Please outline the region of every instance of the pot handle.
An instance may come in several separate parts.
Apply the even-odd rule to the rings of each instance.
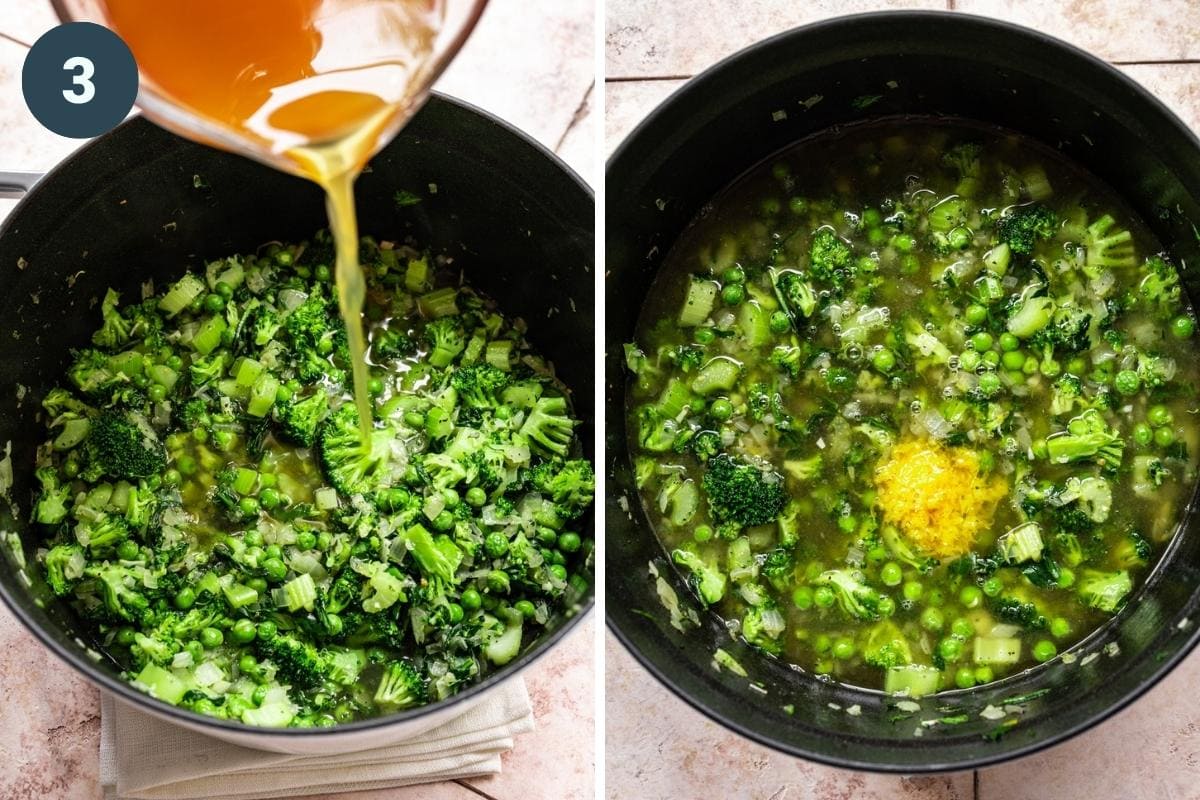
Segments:
[[[0,198],[7,199],[17,199],[22,197],[31,190],[45,174],[40,172],[14,171],[0,171]]]

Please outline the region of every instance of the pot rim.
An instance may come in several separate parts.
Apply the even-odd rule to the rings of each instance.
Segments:
[[[206,716],[167,703],[137,690],[129,683],[103,673],[84,657],[56,639],[33,620],[16,598],[16,589],[0,581],[0,598],[18,621],[44,646],[86,679],[100,688],[135,706],[139,706],[161,718],[174,718],[194,727],[206,728],[219,738],[223,732],[266,739],[286,738],[295,741],[318,738],[331,738],[370,731],[379,731],[410,722],[466,702],[517,676],[556,646],[585,619],[590,617],[595,605],[595,583],[593,579],[592,592],[562,624],[538,640],[532,649],[520,655],[516,661],[447,699],[397,713],[341,724],[328,728],[262,728]],[[594,193],[590,185],[554,152],[525,132],[494,114],[466,101],[436,91],[431,93],[427,103],[445,103],[483,118],[505,134],[520,141],[561,171],[574,185],[594,201]],[[46,181],[88,157],[89,151],[109,136],[129,128],[153,123],[137,113],[109,132],[87,142],[53,167],[16,205],[0,225],[0,239],[6,234],[20,212]],[[229,158],[241,157],[228,153]]]
[[[606,162],[606,175],[638,145],[638,141],[670,107],[682,102],[700,103],[708,94],[708,84],[737,64],[758,57],[762,52],[783,47],[793,39],[852,28],[866,22],[905,20],[924,20],[972,26],[1001,36],[1026,38],[1056,50],[1114,84],[1118,84],[1136,94],[1189,139],[1193,150],[1200,154],[1200,137],[1153,93],[1108,62],[1068,42],[1035,29],[994,18],[955,11],[927,10],[886,10],[836,16],[802,25],[770,36],[725,57],[688,80],[663,100],[624,138]],[[711,720],[752,741],[782,753],[834,767],[869,772],[897,774],[942,773],[977,769],[1019,759],[1052,747],[1098,725],[1125,709],[1156,685],[1193,651],[1200,639],[1200,628],[1195,626],[1172,656],[1161,661],[1146,679],[1130,688],[1119,700],[1096,711],[1087,718],[1067,728],[1030,743],[952,761],[933,761],[918,766],[833,755],[800,747],[726,717],[702,697],[692,696],[678,686],[661,666],[636,647],[609,610],[605,609],[606,626],[637,662],[675,696]],[[935,754],[937,747],[930,742],[921,748]],[[628,449],[620,457],[628,460]]]

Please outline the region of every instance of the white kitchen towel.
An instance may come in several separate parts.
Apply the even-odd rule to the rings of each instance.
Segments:
[[[533,730],[532,708],[523,680],[515,678],[493,689],[491,697],[446,723],[403,743],[360,752],[325,756],[288,755],[261,751],[230,744],[160,720],[102,694],[100,773],[106,800],[255,800],[392,787],[500,773],[500,754],[513,747],[515,735]]]

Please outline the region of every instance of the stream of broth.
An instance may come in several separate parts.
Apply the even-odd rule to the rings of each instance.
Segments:
[[[444,11],[442,0],[207,0],[203,3],[172,0],[147,9],[145,0],[102,0],[106,20],[133,51],[143,79],[175,105],[238,136],[249,153],[274,164],[281,160],[325,189],[330,226],[336,245],[336,277],[340,311],[346,325],[352,366],[355,401],[365,442],[372,418],[361,316],[366,287],[358,259],[358,237],[353,191],[354,180],[381,143],[381,137],[411,116],[424,89]]]

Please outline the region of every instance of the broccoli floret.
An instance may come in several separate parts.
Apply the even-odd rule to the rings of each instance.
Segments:
[[[418,345],[407,332],[398,328],[387,328],[379,331],[374,338],[371,348],[372,355],[378,359],[389,360],[400,359],[415,354]]]
[[[501,395],[510,382],[509,373],[488,364],[477,364],[469,366],[460,367],[451,374],[450,383],[456,390],[461,401],[468,406],[485,409],[492,409],[502,404]]]
[[[85,349],[74,353],[74,361],[68,369],[68,376],[74,385],[84,394],[94,396],[101,395],[119,381],[117,373],[113,370],[108,356],[99,350]]]
[[[668,357],[678,367],[681,372],[687,373],[699,369],[706,359],[704,347],[697,345],[679,345],[669,351]]]
[[[1085,514],[1090,522],[1101,523],[1108,519],[1112,505],[1112,489],[1108,482],[1101,477],[1091,476],[1080,478],[1073,476],[1067,480],[1063,489],[1054,498],[1055,504],[1065,509],[1070,504],[1074,503],[1079,511]]]
[[[1035,203],[1010,210],[1000,218],[996,226],[997,241],[1007,244],[1012,252],[1023,255],[1032,253],[1037,241],[1051,238],[1056,232],[1058,225],[1058,216],[1053,210],[1043,205]]]
[[[976,191],[981,173],[980,153],[982,149],[980,144],[976,142],[962,142],[944,153],[941,160],[943,165],[955,171],[959,177],[959,181],[955,189],[955,193],[965,196],[972,196]]]
[[[854,278],[853,255],[849,245],[837,236],[831,228],[820,228],[813,235],[810,248],[810,270],[815,279],[831,285],[836,289],[841,290]]]
[[[1113,553],[1114,562],[1119,566],[1126,569],[1144,567],[1148,564],[1152,554],[1152,547],[1149,541],[1142,536],[1138,531],[1130,529],[1114,548]]]
[[[783,591],[793,577],[795,565],[792,552],[785,547],[777,547],[765,555],[760,566],[760,574],[779,590]]]
[[[70,485],[64,485],[60,483],[58,472],[54,467],[43,467],[36,470],[35,475],[41,485],[41,491],[34,509],[34,519],[39,523],[46,525],[56,525],[65,519],[68,513],[68,504],[71,499]]]
[[[831,588],[839,605],[845,613],[855,618],[865,620],[875,620],[881,616],[881,602],[883,597],[879,592],[862,582],[861,574],[841,569],[824,571],[816,579],[817,584],[827,586]]]
[[[316,284],[308,297],[287,316],[283,326],[285,332],[294,345],[301,348],[316,348],[322,340],[332,339],[334,328],[334,306],[325,295],[321,284]]]
[[[373,429],[368,441],[364,443],[359,426],[358,412],[352,403],[346,403],[330,414],[322,426],[319,437],[320,447],[320,461],[326,478],[333,487],[346,496],[360,495],[371,497],[380,491],[400,483],[404,473],[398,451],[404,445],[396,439],[395,432],[387,428]]]
[[[741,634],[748,644],[768,654],[777,655],[782,651],[782,644],[779,640],[786,627],[784,617],[774,602],[768,600],[748,609],[741,620]]]
[[[1141,383],[1151,389],[1164,386],[1173,379],[1177,371],[1177,366],[1175,360],[1169,357],[1139,352],[1138,356],[1137,375]]]
[[[1120,465],[1124,448],[1124,441],[1115,430],[1109,428],[1100,412],[1094,409],[1088,409],[1068,423],[1067,430],[1048,437],[1046,441],[1047,454],[1051,463],[1060,464],[1089,460],[1093,460],[1114,468]]]
[[[571,418],[566,400],[563,396],[540,397],[530,410],[527,417],[520,430],[521,435],[525,436],[536,449],[551,455],[566,456],[572,442],[574,428],[579,422]]]
[[[818,297],[813,288],[800,273],[793,270],[781,270],[770,269],[770,276],[775,293],[782,307],[795,326],[802,320],[812,317],[818,306]]]
[[[73,543],[58,544],[47,552],[43,560],[46,582],[54,594],[59,597],[67,596],[84,573],[86,562],[83,548]]]
[[[1085,605],[1109,613],[1114,613],[1122,606],[1127,596],[1132,590],[1132,581],[1126,569],[1108,572],[1086,569],[1081,572],[1078,583],[1078,591],[1080,598]]]
[[[1138,286],[1138,293],[1143,303],[1152,309],[1160,320],[1166,320],[1178,313],[1181,305],[1182,290],[1179,284],[1179,276],[1175,266],[1162,254],[1149,257],[1143,264],[1142,269],[1144,276]]]
[[[1131,233],[1127,230],[1114,229],[1115,221],[1110,215],[1105,214],[1087,227],[1084,238],[1084,244],[1086,248],[1086,261],[1085,272],[1094,279],[1106,269],[1124,269],[1133,268],[1137,262]]]
[[[582,515],[593,502],[595,489],[593,466],[588,460],[575,459],[563,462],[545,461],[538,465],[527,473],[531,486],[552,500],[556,505],[560,515],[565,519],[574,519]]]
[[[690,440],[689,445],[692,453],[699,461],[706,462],[719,454],[722,450],[723,446],[720,434],[711,430],[701,430]]]
[[[911,663],[912,657],[910,646],[897,625],[888,619],[875,624],[868,633],[863,653],[865,663],[884,670]]]
[[[1051,397],[1049,407],[1050,414],[1056,416],[1070,413],[1076,405],[1084,400],[1082,380],[1077,376],[1068,373],[1059,377],[1051,387]]]
[[[990,600],[989,604],[994,614],[1002,621],[1029,629],[1042,629],[1046,627],[1047,620],[1034,603],[1014,597],[1000,596]]]
[[[193,389],[199,390],[218,380],[224,376],[226,368],[229,362],[229,354],[223,351],[212,353],[208,358],[194,358],[189,367],[189,372]]]
[[[132,326],[131,322],[122,315],[119,309],[120,298],[118,293],[110,288],[106,293],[101,303],[102,325],[93,335],[92,342],[99,347],[115,350],[122,348],[130,341]]]
[[[89,466],[88,473],[118,479],[137,479],[161,475],[166,468],[166,455],[165,448],[145,421],[128,414],[112,411],[104,411],[92,420],[90,431],[85,445]]]
[[[149,601],[142,592],[144,585],[141,568],[135,569],[119,564],[104,563],[90,565],[83,571],[86,576],[94,579],[106,609],[113,618],[136,622],[142,619],[149,607]]]
[[[374,697],[375,704],[386,711],[396,711],[426,703],[428,698],[425,678],[412,662],[404,659],[390,662],[384,670]]]
[[[770,360],[773,366],[795,378],[799,377],[804,368],[807,359],[805,350],[799,346],[787,345],[778,345],[771,351]]]
[[[276,412],[282,434],[288,439],[304,447],[311,447],[315,443],[318,429],[328,410],[329,398],[325,391],[319,390],[308,397],[292,399],[276,405]]]
[[[431,578],[439,579],[448,584],[453,582],[457,571],[462,561],[462,552],[448,536],[433,537],[426,528],[419,524],[409,527],[401,536],[401,540],[414,557],[423,574]]]
[[[1092,315],[1074,305],[1062,305],[1056,307],[1048,325],[1041,327],[1030,339],[1032,346],[1053,348],[1062,353],[1071,354],[1091,348],[1091,342],[1089,334]]]
[[[894,558],[917,569],[922,573],[930,571],[939,564],[938,559],[920,554],[901,534],[898,528],[889,524],[884,524],[881,530],[883,541],[888,550]]]
[[[1132,486],[1134,493],[1140,497],[1153,497],[1156,491],[1169,476],[1170,472],[1161,459],[1152,455],[1138,455],[1133,459],[1132,468]]]
[[[281,681],[300,689],[310,689],[318,687],[327,679],[330,667],[328,660],[316,647],[291,635],[277,632],[274,636],[266,637],[259,635],[255,641],[255,647],[260,659],[269,660],[276,668]]]
[[[717,522],[735,522],[745,527],[766,524],[775,520],[782,510],[787,499],[782,478],[773,471],[766,472],[747,462],[723,454],[709,460],[701,483],[708,497],[713,517]]]
[[[456,316],[444,316],[431,321],[425,326],[424,335],[431,349],[427,358],[434,367],[444,368],[450,365],[462,352],[466,346],[466,335],[460,319]]]
[[[672,557],[675,563],[687,569],[690,574],[688,581],[702,602],[709,606],[719,603],[724,597],[727,584],[727,577],[717,566],[708,564],[696,553],[689,550],[677,549],[672,552]]]

